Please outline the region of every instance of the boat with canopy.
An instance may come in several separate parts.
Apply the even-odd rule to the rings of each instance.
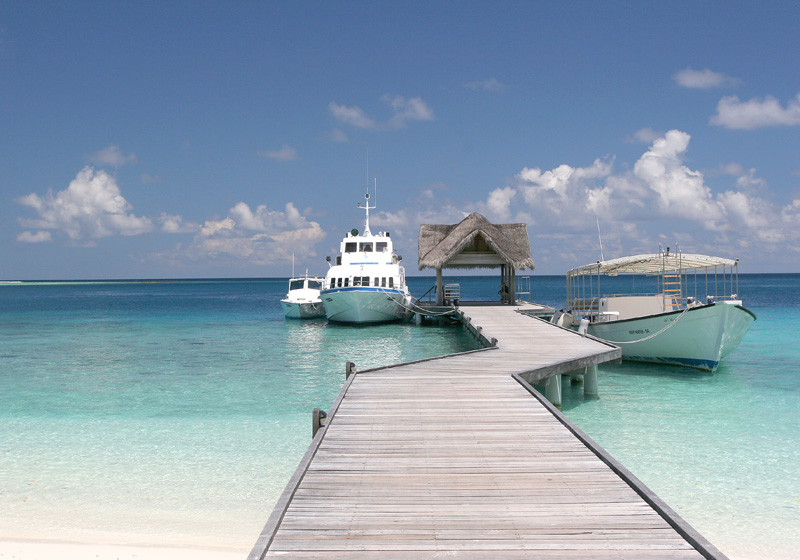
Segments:
[[[623,359],[688,366],[715,372],[721,360],[737,347],[756,318],[755,314],[746,308],[738,294],[738,260],[698,254],[684,254],[679,249],[674,252],[660,249],[657,253],[637,255],[592,263],[572,269],[567,274],[567,300],[564,310],[555,314],[552,321],[566,327],[577,328],[622,348]]]

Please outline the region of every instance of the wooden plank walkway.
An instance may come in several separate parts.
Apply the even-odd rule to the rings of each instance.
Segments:
[[[524,361],[521,348],[531,343],[523,334],[531,324],[540,323],[549,331],[562,330],[520,315],[507,307],[470,315],[499,340],[497,348],[359,373],[349,378],[335,404],[327,425],[321,429],[275,508],[249,558],[335,559],[500,558],[725,558],[665,506],[624,469],[595,446],[515,374],[536,367],[553,367],[552,360],[578,360],[588,347],[567,331],[579,350],[557,352],[547,339]],[[545,331],[536,327],[536,337],[545,337]]]
[[[480,327],[480,335],[488,343],[495,339],[500,353],[470,358],[474,370],[482,362],[487,362],[492,371],[499,373],[523,375],[528,382],[536,384],[555,374],[561,374],[621,358],[621,350],[617,347],[590,337],[583,337],[571,331],[557,327],[543,320],[523,314],[526,309],[536,307],[527,303],[516,306],[486,306],[464,307],[460,311],[471,326]]]

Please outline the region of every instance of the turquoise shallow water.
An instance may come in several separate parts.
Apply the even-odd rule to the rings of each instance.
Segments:
[[[310,409],[329,407],[341,388],[347,359],[361,369],[474,348],[474,342],[458,328],[398,324],[358,328],[284,319],[278,301],[287,288],[284,280],[129,283],[59,283],[0,286],[0,538],[40,538],[97,542],[215,545],[249,549],[310,441]],[[564,412],[731,558],[791,558],[800,546],[800,476],[800,346],[794,341],[800,329],[800,275],[754,275],[741,278],[740,294],[759,317],[741,346],[714,375],[681,368],[626,364],[601,369],[599,399],[585,400],[578,386],[565,391]],[[559,307],[564,297],[563,277],[533,277],[534,300]],[[462,299],[495,299],[497,278],[461,278]],[[411,292],[420,296],[433,282],[432,278],[413,278]]]

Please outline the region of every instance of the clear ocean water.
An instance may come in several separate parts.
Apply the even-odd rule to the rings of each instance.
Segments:
[[[359,328],[328,324],[323,320],[285,321],[279,303],[288,286],[285,279],[256,280],[30,283],[0,286],[0,539],[209,546],[250,549],[311,440],[311,409],[329,407],[342,387],[346,360],[355,362],[360,369],[472,349],[476,343],[459,328],[394,324]],[[713,375],[685,368],[625,363],[600,369],[600,398],[584,399],[581,388],[565,384],[563,412],[731,558],[796,558],[800,542],[800,275],[741,275],[739,293],[758,319],[742,344]],[[557,307],[564,305],[564,277],[532,276],[533,300]],[[449,277],[462,285],[462,299],[497,299],[497,277]],[[435,282],[432,277],[410,278],[412,294],[420,296]]]

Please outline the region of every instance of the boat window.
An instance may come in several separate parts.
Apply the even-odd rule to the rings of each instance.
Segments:
[[[379,287],[380,283],[380,279],[377,277],[375,277],[374,280],[374,287]]]
[[[372,252],[373,248],[373,244],[370,242],[362,242],[360,245],[360,250],[363,252]]]
[[[340,276],[340,278],[338,278],[338,283],[337,287],[342,287],[343,285],[343,280]]]
[[[318,290],[323,288],[323,284],[322,281],[310,280],[309,279],[308,287],[311,289],[318,289]]]
[[[388,249],[388,243],[386,242],[376,242],[376,251],[379,252],[386,252]]]
[[[302,289],[303,287],[303,280],[299,280],[295,281],[291,281],[290,284],[290,290],[295,290]]]
[[[393,277],[389,277],[388,280],[388,286],[389,288],[393,288],[394,284],[393,279],[394,281]]]
[[[353,242],[347,242],[349,243],[345,243],[345,252],[348,253],[356,252],[357,250],[357,243]]]
[[[348,287],[349,285],[349,278],[344,278],[344,287]]]

